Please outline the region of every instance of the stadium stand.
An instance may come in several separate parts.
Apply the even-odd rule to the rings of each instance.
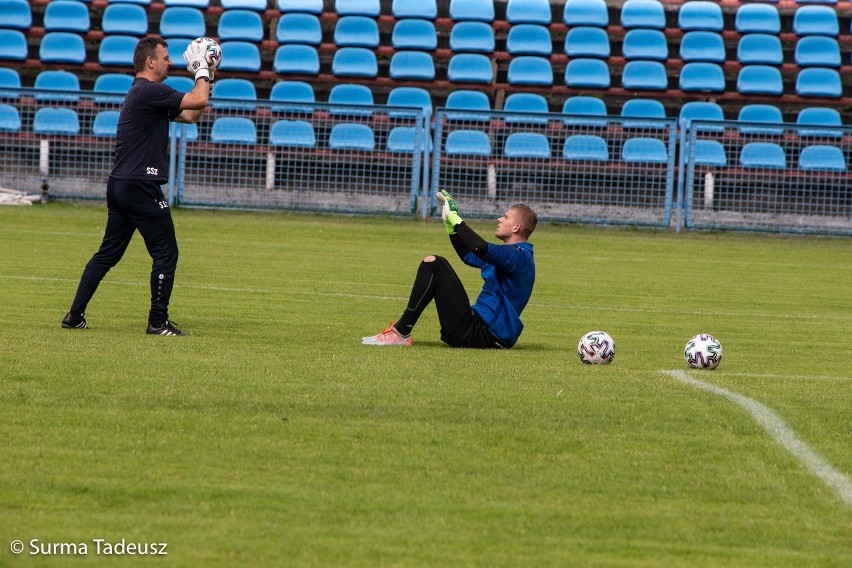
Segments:
[[[317,75],[320,70],[320,62],[317,50],[312,46],[301,44],[286,44],[279,47],[276,52],[273,67],[275,73],[282,74],[292,74]]]
[[[492,23],[495,18],[495,10],[493,0],[450,0],[449,5],[449,16],[454,21],[476,21]]]
[[[368,126],[363,124],[347,123],[340,123],[333,126],[329,135],[328,145],[333,150],[373,151],[376,146],[374,131]]]
[[[433,102],[430,94],[426,89],[414,87],[398,87],[391,90],[386,101],[388,106],[411,107],[422,109],[424,113],[429,117],[432,113]],[[416,116],[412,113],[403,111],[394,111],[389,113],[389,118],[403,118]]]
[[[797,65],[804,67],[816,66],[837,68],[841,66],[841,59],[840,48],[836,38],[832,37],[813,35],[815,36],[806,36],[799,39],[796,44],[794,54],[794,59]]]
[[[781,65],[783,62],[783,50],[779,36],[761,33],[754,33],[741,36],[740,40],[737,47],[737,61],[744,65],[754,64],[775,65]]]
[[[608,146],[606,140],[600,136],[587,134],[576,134],[566,138],[563,144],[562,157],[566,160],[602,162],[607,162],[610,158]]]
[[[551,6],[548,0],[508,0],[506,7],[506,19],[509,24],[534,24],[549,25],[552,20]]]
[[[580,26],[608,27],[609,23],[609,14],[607,6],[604,0],[567,0],[564,5],[563,12],[563,23],[569,27]]]
[[[491,104],[487,95],[481,92],[471,90],[461,89],[451,92],[448,96],[445,103],[446,108],[451,109],[479,111],[491,111]],[[448,120],[483,121],[487,121],[488,117],[484,114],[456,112],[446,114]]]
[[[824,35],[834,37],[838,36],[839,32],[839,23],[836,9],[826,6],[809,5],[800,7],[794,12],[793,23],[793,31],[797,36],[818,35]]]
[[[740,4],[735,15],[735,31],[741,34],[758,33],[772,34],[776,35],[781,32],[781,24],[780,15],[777,8],[773,4],[755,3]]]
[[[209,6],[209,0],[163,0],[166,7],[177,6],[184,6],[196,8],[201,9],[207,9]]]
[[[239,9],[252,10],[258,12],[263,12],[268,8],[266,0],[221,0],[220,4],[225,11]]]
[[[800,169],[804,171],[825,171],[846,172],[847,168],[846,161],[842,150],[838,147],[826,145],[812,145],[802,149],[798,161]]]
[[[276,27],[276,38],[279,43],[290,43],[312,45],[319,45],[322,40],[322,31],[319,19],[316,15],[304,13],[285,13],[280,18]]]
[[[96,94],[93,98],[95,103],[112,103],[116,102],[120,103],[131,86],[133,81],[133,77],[126,74],[106,73],[97,77],[93,89]],[[107,95],[102,94],[107,92]],[[103,93],[99,95],[96,93]]]
[[[540,133],[526,132],[512,132],[506,139],[504,149],[504,155],[509,158],[548,159],[551,157],[551,150],[549,142],[546,136]]]
[[[452,27],[449,40],[450,49],[455,52],[471,52],[492,54],[495,49],[495,40],[493,28],[488,24],[481,22],[459,22]]]
[[[553,51],[553,45],[549,29],[543,26],[535,24],[519,24],[511,26],[506,41],[506,51],[512,55],[533,55],[550,56]]]
[[[36,110],[33,120],[33,133],[43,135],[77,136],[80,132],[80,124],[78,114],[74,109],[65,108],[43,107]]]
[[[702,0],[693,0],[683,4],[678,12],[678,26],[683,32],[698,31],[721,32],[724,28],[724,18],[722,9],[719,3]]]
[[[802,69],[797,76],[795,87],[796,94],[805,97],[815,97],[840,98],[843,92],[843,88],[840,75],[838,71],[834,69],[815,67],[811,67]]]
[[[251,111],[255,109],[255,103],[258,99],[255,87],[253,83],[245,79],[235,78],[226,78],[215,81],[212,89],[210,106],[214,109],[219,110],[230,109]],[[238,100],[249,101],[249,104],[232,102]],[[220,99],[233,99],[225,102]]]
[[[582,88],[609,89],[611,82],[611,75],[607,62],[599,59],[585,58],[574,58],[569,61],[565,71],[565,83],[568,87],[582,89]]]
[[[75,0],[62,0],[49,2],[46,7],[43,16],[43,22],[45,31],[50,32],[69,32],[84,33],[90,31],[90,19],[88,7],[82,2]]]
[[[315,14],[318,15],[323,13],[323,0],[277,0],[277,8],[283,13],[295,12]]]
[[[737,80],[737,91],[742,94],[757,94],[780,95],[783,93],[783,82],[780,69],[766,65],[747,65],[741,68]]]
[[[312,104],[316,102],[316,97],[314,89],[309,83],[301,81],[279,81],[273,86],[270,93],[269,100],[275,102],[283,102],[296,103],[296,105],[276,104],[272,104],[270,108],[274,112],[281,112],[294,111],[309,114],[313,112],[312,109],[299,105]]]
[[[783,123],[783,117],[779,108],[773,105],[765,104],[748,104],[741,108],[737,120],[746,123],[754,123],[779,124]],[[783,128],[777,128],[748,125],[743,124],[738,128],[739,134],[750,134],[781,135],[785,132]]]
[[[685,92],[700,92],[721,93],[726,90],[726,83],[723,68],[719,65],[715,63],[695,61],[687,63],[680,69],[679,84],[679,88]]]
[[[98,52],[98,61],[100,65],[109,66],[133,67],[133,53],[138,42],[138,38],[132,36],[120,35],[113,35],[111,36],[105,36],[101,42]]]
[[[508,112],[519,113],[529,113],[546,115],[550,112],[547,101],[542,95],[534,93],[511,93],[506,99],[504,103],[503,110]],[[546,125],[548,121],[547,117],[540,118],[512,116],[507,116],[505,120],[507,124],[517,123],[536,124],[542,124]]]
[[[376,56],[374,52],[368,49],[359,47],[344,47],[338,49],[333,55],[332,70],[333,74],[339,77],[354,77],[375,78],[378,74],[378,66]]]
[[[786,169],[787,165],[786,155],[782,146],[773,142],[749,142],[744,145],[740,153],[740,164],[745,168],[755,168]]]
[[[654,138],[640,137],[635,137],[625,141],[622,148],[622,160],[627,163],[664,164],[668,162],[669,155],[665,145],[662,141]]]
[[[721,34],[711,31],[698,30],[686,32],[682,37],[679,48],[679,52],[681,59],[684,63],[695,62],[700,62],[723,63],[726,61],[726,50],[724,40]]]
[[[198,37],[206,36],[206,26],[203,13],[197,8],[181,6],[167,7],[160,16],[159,27],[160,35],[166,39],[174,37],[183,37],[192,39]]]
[[[64,91],[78,93],[80,90],[80,83],[78,77],[73,73],[62,70],[43,70],[36,76],[34,86],[35,90],[48,91]],[[60,94],[53,94],[41,92],[35,94],[35,101],[56,101],[75,102],[79,101],[79,95],[66,93]]]
[[[473,156],[491,156],[491,142],[488,135],[484,132],[471,130],[456,130],[448,133],[445,145],[445,153],[449,156],[458,156],[462,155]]]
[[[220,17],[217,30],[220,42],[231,40],[241,40],[251,42],[260,42],[264,37],[264,30],[263,23],[259,14],[253,11],[242,9],[232,9],[224,12]]]
[[[562,123],[568,126],[607,127],[607,122],[606,117],[608,113],[604,100],[597,97],[577,95],[566,99],[562,107],[562,114],[571,116],[563,117]],[[590,117],[602,117],[600,118],[588,118]]]
[[[622,83],[624,88],[628,90],[651,90],[664,91],[668,89],[668,76],[664,65],[660,61],[640,60],[634,60],[627,63],[624,67],[622,73]]]
[[[391,44],[394,49],[426,50],[431,51],[436,49],[438,45],[437,33],[434,23],[428,20],[416,19],[404,19],[396,22],[393,28],[391,39]]]
[[[565,54],[570,57],[586,57],[609,58],[611,53],[611,49],[609,37],[605,29],[596,27],[586,26],[572,27],[565,36],[564,47]]]
[[[796,118],[796,123],[800,125],[827,126],[842,126],[842,120],[840,112],[833,108],[821,107],[807,107],[800,110]],[[815,136],[840,137],[844,136],[840,130],[812,129],[802,128],[797,131],[800,137]]]
[[[336,13],[340,16],[351,16],[349,15],[359,16],[378,17],[380,14],[380,4],[379,0],[335,0],[334,5]]]
[[[23,32],[13,29],[0,29],[0,60],[23,61],[27,58],[28,50],[27,41]]]
[[[668,45],[666,37],[662,31],[653,29],[637,28],[630,30],[625,34],[622,45],[622,53],[625,58],[629,60],[643,60],[666,61],[668,58]]]
[[[334,43],[339,47],[353,46],[356,47],[367,47],[374,48],[379,46],[379,30],[376,20],[363,16],[344,16],[337,20],[334,30]]]
[[[22,86],[20,75],[16,69],[0,67],[0,99],[20,99],[20,94],[19,90]]]
[[[116,136],[119,115],[119,111],[111,110],[106,110],[100,112],[96,115],[92,125],[92,135],[99,137],[109,137],[111,138]]]
[[[368,110],[374,103],[374,99],[372,91],[366,85],[342,83],[334,86],[331,90],[328,97],[328,103],[334,105],[354,105],[368,108],[364,110],[358,110],[350,108],[338,109],[332,108],[328,114],[335,116],[347,115],[350,116],[372,116],[372,111]]]
[[[543,57],[525,55],[516,57],[511,60],[508,69],[507,78],[509,85],[528,86],[549,86],[553,84],[553,70],[550,61]]]
[[[486,56],[481,54],[465,53],[461,53],[453,56],[450,60],[447,70],[448,78],[451,82],[468,83],[481,83],[490,84],[494,79],[494,73],[491,60]]]
[[[625,29],[644,28],[663,30],[666,26],[666,19],[663,4],[657,0],[629,0],[622,4],[620,12],[620,18],[621,24]]]
[[[0,132],[13,133],[17,133],[21,131],[21,121],[19,112],[17,108],[8,104],[0,103]]]
[[[222,51],[222,61],[219,66],[220,70],[225,71],[256,72],[261,71],[261,58],[258,45],[245,41],[238,41],[225,41],[220,44]]]
[[[433,58],[429,53],[418,51],[399,51],[393,55],[390,64],[389,71],[390,77],[396,80],[412,80],[431,81],[435,79],[436,72]]]
[[[39,50],[39,58],[42,63],[67,63],[81,65],[86,61],[86,51],[83,38],[79,34],[68,32],[49,32],[43,36]],[[124,37],[122,36],[110,36],[113,37]]]
[[[620,112],[620,116],[624,118],[638,118],[644,120],[636,121],[631,121],[625,120],[622,124],[624,128],[664,128],[664,122],[649,122],[643,119],[652,119],[657,118],[662,119],[666,118],[666,112],[663,103],[657,100],[640,98],[634,98],[625,101]]]

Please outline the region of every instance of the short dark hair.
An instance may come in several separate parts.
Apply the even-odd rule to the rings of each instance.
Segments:
[[[518,204],[512,205],[510,209],[516,210],[520,215],[522,223],[522,227],[521,232],[524,237],[527,238],[533,233],[537,225],[538,220],[537,215],[531,208],[524,204]]]
[[[133,58],[134,70],[138,73],[145,70],[145,64],[147,57],[156,57],[156,47],[161,44],[164,48],[168,48],[168,43],[163,39],[159,37],[146,37],[139,40],[134,52]]]

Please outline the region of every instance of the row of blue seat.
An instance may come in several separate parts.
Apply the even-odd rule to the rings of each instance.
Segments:
[[[697,30],[721,31],[724,26],[723,11],[718,3],[702,0],[692,0],[677,7],[677,26],[684,31]],[[813,0],[793,10],[792,31],[799,35],[814,33],[838,35],[838,12],[830,6],[813,5]],[[663,29],[667,27],[665,4],[657,0],[627,0],[619,9],[619,22],[625,29],[638,28]],[[781,33],[781,21],[779,9],[771,3],[743,3],[736,9],[735,30],[743,32]],[[89,10],[83,2],[69,0],[64,2],[51,2],[45,7],[44,24],[46,29],[63,30],[72,25],[72,31],[89,31]],[[588,25],[605,27],[610,24],[609,9],[604,0],[567,0],[562,9],[562,22],[568,26]],[[552,23],[553,8],[547,0],[508,0],[506,7],[506,21],[511,24],[528,23],[548,25]],[[454,21],[468,21],[495,22],[494,0],[450,0],[448,17]],[[436,0],[393,0],[390,14],[396,18],[415,18],[435,21],[439,13]],[[25,29],[31,27],[32,17],[30,5],[26,0],[0,0],[0,13],[4,14],[3,27]],[[338,16],[357,15],[375,18],[381,15],[380,0],[335,0],[334,11]],[[279,0],[276,5],[281,13],[298,12],[320,14],[324,12],[324,0]],[[232,10],[265,11],[268,5],[262,0],[223,0],[224,15]],[[176,7],[193,9],[199,12],[208,8],[209,2],[205,0],[165,0],[166,12]],[[108,5],[104,18],[112,11],[136,18],[137,11],[117,3]],[[128,0],[131,6],[146,7],[151,3],[143,0]],[[829,5],[834,2],[816,2]]]
[[[606,162],[610,160],[610,148],[606,138],[592,134],[576,134],[563,139],[561,155],[564,160],[590,162]],[[297,148],[317,148],[317,137],[312,123],[299,120],[279,120],[271,125],[268,141],[271,146]],[[44,107],[37,110],[33,120],[33,134],[75,136],[80,135],[80,122],[75,111],[65,108]],[[338,123],[331,128],[327,146],[333,150],[376,151],[376,137],[369,125],[354,123]],[[493,155],[492,142],[487,133],[477,130],[461,129],[448,132],[443,152],[450,157],[469,156],[489,157]],[[549,159],[553,157],[550,141],[544,134],[530,132],[513,132],[506,137],[502,153],[506,158]],[[210,133],[211,143],[254,145],[258,143],[257,128],[250,119],[242,117],[221,117],[214,120]],[[621,161],[628,164],[667,164],[670,158],[664,141],[649,137],[634,137],[623,141],[620,153]],[[741,167],[786,169],[788,165],[784,148],[776,142],[757,141],[744,144],[739,154]],[[833,145],[815,144],[800,149],[798,167],[804,171],[846,171],[846,160],[842,150]],[[721,142],[714,140],[698,140],[689,154],[695,165],[724,167],[728,165],[727,153]],[[419,147],[415,127],[401,126],[391,130],[387,135],[386,150],[393,153],[414,153]],[[110,110],[97,114],[92,125],[92,136],[115,137],[119,112]],[[21,123],[16,108],[0,103],[0,133],[21,131]],[[185,137],[190,141],[198,141],[197,125],[191,125]]]

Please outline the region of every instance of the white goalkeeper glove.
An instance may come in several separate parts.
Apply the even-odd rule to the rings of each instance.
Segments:
[[[191,41],[184,53],[183,57],[187,63],[187,70],[194,75],[195,82],[201,78],[206,78],[211,84],[213,81],[213,71],[209,67],[206,56],[206,43],[198,41]]]
[[[449,235],[455,234],[455,226],[463,221],[462,220],[458,213],[457,205],[453,197],[445,190],[441,190],[435,194],[437,199],[442,206],[442,219]]]

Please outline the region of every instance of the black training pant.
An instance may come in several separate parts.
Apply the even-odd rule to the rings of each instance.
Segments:
[[[482,348],[499,348],[503,347],[490,331],[484,321],[471,307],[469,298],[460,279],[446,258],[438,256],[431,262],[422,261],[419,267],[408,305],[396,325],[397,330],[407,333],[413,327],[427,305],[434,299],[438,314],[441,330],[441,340],[453,347]]]
[[[138,229],[153,260],[150,282],[151,292],[151,306],[149,314],[149,322],[157,324],[168,318],[168,309],[178,258],[178,249],[174,226],[169,207],[159,184],[149,180],[117,179],[110,177],[107,186],[108,219],[101,246],[85,267],[72,307],[72,312],[83,313],[101,281],[109,270],[119,262],[126,250],[134,233]]]

